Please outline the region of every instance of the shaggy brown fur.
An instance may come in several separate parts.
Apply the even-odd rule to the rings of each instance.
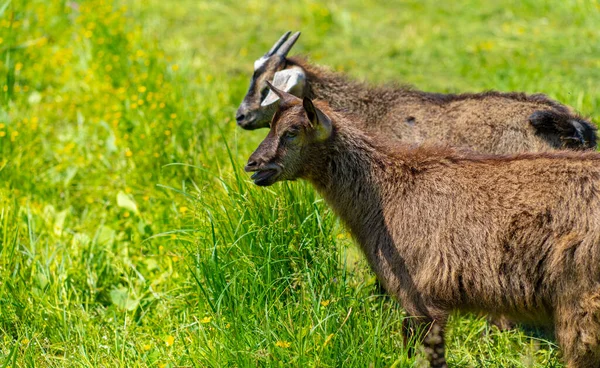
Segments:
[[[568,367],[600,367],[600,154],[568,152],[489,156],[430,146],[389,145],[381,137],[373,138],[355,127],[359,124],[329,108],[325,102],[304,101],[280,91],[282,100],[268,135],[249,159],[246,170],[255,172],[253,179],[257,185],[270,185],[278,181],[302,178],[310,181],[349,228],[384,287],[400,301],[413,323],[429,324],[430,328],[423,341],[431,367],[445,367],[444,348],[444,330],[449,313],[454,310],[504,314],[515,320],[553,328]]]
[[[427,93],[404,86],[375,87],[349,80],[345,76],[311,64],[302,58],[272,55],[254,72],[249,90],[238,110],[237,117],[238,124],[245,129],[267,128],[276,108],[276,103],[263,107],[261,103],[268,92],[266,81],[272,81],[275,73],[283,69],[300,68],[305,74],[304,88],[291,92],[300,97],[318,98],[327,101],[333,109],[357,116],[353,120],[362,130],[411,143],[420,143],[428,141],[438,141],[449,145],[465,147],[484,153],[509,153],[543,151],[562,148],[577,149],[596,148],[596,127],[573,112],[567,107],[540,94],[486,92],[482,93],[452,94]]]

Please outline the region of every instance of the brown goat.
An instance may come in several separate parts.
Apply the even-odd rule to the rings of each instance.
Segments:
[[[491,156],[457,151],[449,148],[385,143],[382,137],[373,138],[360,130],[351,118],[335,112],[323,101],[314,103],[274,89],[282,99],[268,134],[249,160],[245,170],[253,172],[254,183],[263,186],[284,180],[304,179],[309,180],[349,228],[378,278],[389,292],[399,299],[411,321],[430,326],[423,340],[431,367],[445,367],[444,330],[449,313],[454,310],[508,315],[515,320],[553,328],[568,367],[600,367],[600,154],[567,152]]]
[[[585,149],[596,147],[596,127],[573,112],[567,107],[541,94],[487,92],[472,94],[446,94],[428,93],[405,87],[375,87],[349,80],[344,76],[310,64],[301,58],[287,58],[288,53],[300,35],[299,31],[290,38],[287,32],[267,54],[255,62],[255,70],[247,93],[238,110],[236,117],[237,123],[244,129],[267,128],[277,106],[277,96],[269,91],[266,82],[271,80],[275,86],[301,98],[306,97],[324,100],[335,110],[357,116],[353,121],[362,130],[410,143],[420,143],[432,140],[453,146],[466,147],[482,153],[509,153],[543,151],[562,148]]]

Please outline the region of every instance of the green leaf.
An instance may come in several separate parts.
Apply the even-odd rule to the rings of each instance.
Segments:
[[[139,304],[139,300],[130,297],[129,293],[127,288],[122,287],[117,289],[113,289],[110,293],[111,300],[113,304],[123,310],[131,311],[135,309]]]
[[[122,208],[124,208],[138,214],[138,211],[137,206],[132,197],[121,191],[120,190],[117,196],[117,205]]]

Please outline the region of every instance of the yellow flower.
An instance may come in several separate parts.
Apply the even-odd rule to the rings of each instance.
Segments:
[[[143,93],[147,91],[145,90],[147,90],[145,86],[140,86],[139,88],[138,86],[138,91],[139,93]]]
[[[165,342],[167,346],[172,346],[175,340],[176,339],[172,336],[170,335],[165,338]]]
[[[21,341],[23,345],[26,345],[31,341],[27,338],[25,338]]]
[[[128,157],[132,157],[133,155],[132,151],[128,150],[125,152],[125,156]]]
[[[143,346],[143,350],[146,351],[150,350],[151,349],[151,345],[150,344],[146,344]]]
[[[184,206],[181,206],[179,210],[180,210],[181,213],[184,213],[188,211],[188,208]]]
[[[173,66],[171,67],[173,71],[177,71],[179,68],[180,67],[176,64],[173,64],[175,65],[171,65]]]
[[[171,133],[171,131],[169,130],[165,130],[164,133],[165,135],[169,136]]]
[[[323,302],[322,300],[320,304],[324,307],[326,307],[330,304],[330,300],[324,300]]]
[[[4,137],[6,134],[6,132],[2,131],[0,131],[0,137]]]
[[[1,129],[5,128],[5,124],[4,123],[0,123],[0,129]]]
[[[228,322],[225,327],[225,328],[229,329],[231,326],[230,322],[229,324]]]
[[[172,113],[171,115],[170,113],[170,118],[172,119],[176,119],[177,115],[176,113]]]
[[[23,64],[21,62],[17,62],[15,66],[15,71],[19,71],[23,68]]]
[[[278,341],[274,344],[277,346],[283,348],[289,348],[291,345],[291,343],[287,341]]]
[[[206,317],[204,317],[200,322],[204,324],[210,323],[212,321],[212,317],[208,316]]]
[[[128,212],[129,211],[125,212],[123,216],[126,218],[130,217],[130,213]]]

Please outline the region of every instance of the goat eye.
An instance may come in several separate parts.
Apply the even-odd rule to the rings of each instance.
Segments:
[[[268,87],[264,87],[261,91],[261,101],[263,101],[266,97],[268,95],[269,89]]]
[[[293,130],[291,131],[287,131],[285,134],[285,138],[287,139],[291,139],[295,138],[298,134],[298,131]]]

